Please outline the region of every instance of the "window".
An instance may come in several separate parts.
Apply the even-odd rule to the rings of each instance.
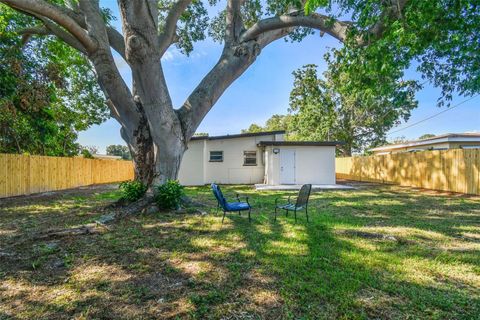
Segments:
[[[244,151],[244,166],[256,166],[257,164],[257,152],[255,151]]]
[[[223,151],[210,151],[210,162],[223,162]]]

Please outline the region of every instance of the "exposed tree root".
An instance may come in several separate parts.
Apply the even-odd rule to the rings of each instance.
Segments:
[[[109,211],[115,209],[124,207],[128,205],[129,205],[129,203],[126,199],[122,198],[121,198],[116,201],[107,205],[102,208],[101,207],[101,211]]]
[[[96,234],[104,232],[110,229],[109,225],[113,224],[118,221],[126,217],[142,213],[147,214],[158,212],[158,208],[154,203],[154,198],[152,194],[147,194],[141,199],[132,203],[127,203],[123,200],[117,201],[103,208],[102,211],[108,212],[101,216],[93,223],[71,228],[51,230],[33,237],[36,240],[42,240],[70,236]],[[182,200],[183,208],[177,210],[178,213],[185,213],[206,215],[206,213],[203,209],[206,205],[192,200],[191,198],[183,197]]]
[[[33,238],[36,240],[43,240],[62,237],[71,236],[83,235],[92,234],[97,234],[103,232],[104,228],[100,227],[96,224],[86,224],[88,225],[83,225],[79,227],[72,228],[62,229],[51,230],[41,234]]]
[[[144,212],[146,211],[148,207],[154,205],[154,198],[152,194],[146,194],[144,197],[138,200],[123,207],[119,208],[115,214],[116,219],[117,219]]]
[[[202,203],[195,201],[192,198],[185,196],[181,199],[183,205],[186,207],[199,207],[203,208],[207,206],[206,205]]]

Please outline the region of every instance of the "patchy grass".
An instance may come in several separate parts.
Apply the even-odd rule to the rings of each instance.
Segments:
[[[480,311],[480,200],[476,198],[421,192],[417,190],[386,186],[372,186],[354,191],[333,191],[316,193],[311,196],[311,222],[307,224],[303,214],[296,225],[291,217],[280,216],[275,223],[272,218],[274,199],[292,194],[287,192],[256,192],[248,186],[224,187],[227,196],[236,191],[249,195],[254,208],[252,224],[244,215],[229,214],[222,227],[220,214],[215,214],[215,203],[208,187],[187,188],[188,195],[208,205],[208,215],[202,216],[161,212],[151,215],[141,215],[122,221],[106,233],[38,242],[32,241],[32,235],[42,230],[76,225],[92,221],[102,213],[98,209],[118,198],[118,191],[108,187],[64,192],[45,196],[0,200],[0,319],[93,319],[104,318],[127,319],[139,318],[244,319],[330,319],[334,318],[357,319],[377,318],[388,319],[424,318],[439,319],[478,319]]]

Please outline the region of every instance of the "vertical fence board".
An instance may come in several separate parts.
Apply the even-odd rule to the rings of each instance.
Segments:
[[[110,160],[58,157],[35,156],[6,154],[0,154],[0,198],[12,196],[25,195],[42,192],[59,190],[102,183],[110,183],[133,179],[134,174],[132,161],[116,160]]]
[[[393,183],[399,185],[480,195],[480,149],[451,149],[449,150],[441,150],[368,156],[364,157],[345,157],[336,159],[336,170],[337,178],[361,181],[372,181],[384,183]]]

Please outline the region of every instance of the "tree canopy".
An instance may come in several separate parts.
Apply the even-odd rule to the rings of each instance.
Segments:
[[[25,16],[1,4],[0,26],[0,96],[0,152],[37,154],[55,156],[77,155],[81,148],[76,141],[78,132],[85,130],[92,125],[102,123],[108,116],[108,110],[102,93],[95,79],[91,65],[79,52],[54,37],[41,38],[19,37],[15,31],[33,27],[38,23],[31,17]]]
[[[339,0],[335,1],[319,0],[308,0],[306,4],[307,11],[337,8],[333,19],[349,14],[356,23],[355,28],[351,28],[348,38],[342,48],[332,50],[327,58],[335,61],[340,70],[339,74],[348,73],[352,81],[352,90],[358,90],[354,82],[362,82],[364,86],[362,90],[368,90],[375,87],[384,87],[383,82],[364,81],[372,74],[389,76],[394,75],[400,79],[406,69],[413,68],[420,73],[423,78],[442,90],[438,102],[439,106],[448,105],[454,95],[471,96],[480,93],[480,31],[480,4],[477,0],[387,1],[355,0]],[[392,4],[402,7],[401,14],[392,16],[388,13],[395,8],[387,9]],[[368,45],[358,45],[359,39]],[[364,36],[372,31],[371,36]]]
[[[299,140],[338,140],[346,143],[339,148],[340,154],[348,156],[355,152],[361,152],[384,143],[387,131],[402,120],[408,120],[411,110],[416,107],[415,93],[418,87],[415,81],[404,81],[398,80],[394,77],[382,77],[383,85],[381,89],[362,90],[358,88],[351,90],[350,74],[337,74],[341,68],[337,68],[336,64],[332,64],[326,73],[324,78],[318,76],[316,65],[308,65],[294,72],[294,85],[290,95],[290,110],[292,114],[292,122],[289,128],[290,132],[289,138]],[[381,79],[371,79],[376,82]]]

